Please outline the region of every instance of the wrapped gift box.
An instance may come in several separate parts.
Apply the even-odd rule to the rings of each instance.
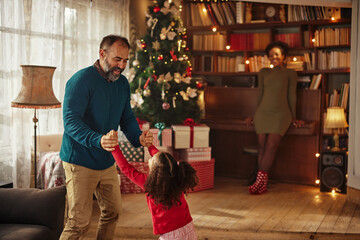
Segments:
[[[214,171],[215,159],[211,159],[210,161],[195,161],[189,162],[190,164],[197,172],[196,172],[199,179],[199,181],[198,185],[194,188],[193,192],[214,188]]]
[[[119,146],[126,160],[130,162],[144,162],[144,147],[141,146],[141,147],[136,148],[132,146],[130,142],[126,141],[120,141],[119,144]]]
[[[182,125],[172,125],[172,128],[174,132],[173,137],[174,135],[174,148],[177,149],[193,148],[208,147],[209,145],[209,132],[210,128],[209,127],[205,125],[193,126],[193,131],[191,131],[191,127],[190,126]],[[192,138],[193,146],[191,146],[191,145],[191,140]]]
[[[158,137],[159,129],[155,128],[152,128],[149,130],[152,134],[153,132],[153,142],[154,146],[159,147],[157,146],[170,147],[172,146],[172,129],[168,128],[162,130],[161,135],[162,140],[160,146],[160,141]]]
[[[118,169],[118,173],[120,176],[120,182],[121,180],[120,189],[122,194],[133,193],[144,193],[144,190],[142,189],[134,183]],[[130,164],[140,172],[147,174],[148,174],[149,170],[148,165],[146,162],[129,162],[129,164]]]
[[[211,159],[211,147],[206,147],[202,148],[196,148],[180,149],[178,150],[180,154],[180,159],[190,161],[210,161]]]
[[[173,155],[173,151],[172,147],[162,147],[158,146],[156,147],[159,151],[166,152],[167,152],[171,154],[172,155]],[[151,157],[151,156],[149,152],[147,147],[144,147],[144,161],[147,162],[148,162],[148,161]]]

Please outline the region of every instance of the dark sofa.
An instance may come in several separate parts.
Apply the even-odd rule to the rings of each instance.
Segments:
[[[25,240],[46,240],[59,239],[62,231],[64,222],[65,205],[66,187],[64,186],[45,189],[45,190],[30,188],[0,188],[0,240]]]

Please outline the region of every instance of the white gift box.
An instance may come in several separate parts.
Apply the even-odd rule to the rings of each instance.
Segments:
[[[172,156],[173,154],[173,152],[172,147],[160,146],[156,146],[157,149],[162,152],[167,152],[171,154]],[[147,162],[148,162],[148,161],[151,157],[150,153],[149,152],[147,147],[144,147],[144,161]]]
[[[180,157],[182,160],[193,161],[210,161],[211,159],[211,147],[207,147],[203,148],[195,148],[181,149],[177,151],[180,151]]]
[[[182,125],[172,125],[174,142],[173,144],[175,149],[195,148],[208,147],[209,145],[209,132],[210,128],[208,126],[204,125],[193,126],[193,131],[191,131],[191,127],[190,126]],[[191,146],[191,142],[193,143]]]

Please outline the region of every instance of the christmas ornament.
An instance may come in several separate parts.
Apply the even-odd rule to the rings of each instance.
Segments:
[[[159,6],[155,6],[153,10],[155,13],[160,11],[160,7]]]
[[[202,89],[203,86],[201,82],[197,82],[196,85],[197,90],[198,89]]]
[[[130,99],[131,108],[140,107],[143,103],[144,101],[141,95],[142,94],[136,93],[135,94],[131,94],[131,101]]]
[[[170,108],[170,104],[166,102],[165,101],[162,105],[163,110],[168,110]]]
[[[181,46],[182,40],[180,40],[182,39],[178,40],[178,52],[180,52],[181,48]]]
[[[141,48],[144,49],[146,48],[146,44],[145,43],[141,43]]]
[[[141,86],[141,82],[142,78],[139,78],[139,82],[138,87],[135,91],[135,94],[139,94],[141,97],[142,91]]]
[[[153,31],[158,21],[158,19],[156,18],[152,20],[152,25],[153,23],[151,30],[151,37],[153,37]]]
[[[166,29],[167,28],[163,28],[161,29],[160,38],[161,40],[165,40],[166,37],[170,40],[172,41],[175,37],[176,35],[176,33],[169,30],[171,30],[171,25]]]
[[[172,98],[173,108],[176,108],[176,101],[175,103],[176,99],[176,96],[175,96]]]
[[[163,55],[159,55],[158,58],[158,60],[163,60]]]
[[[170,50],[170,55],[171,53],[172,59],[173,61],[177,61],[177,57],[175,53],[174,55],[174,50]]]
[[[132,64],[134,67],[138,66],[140,63],[140,61],[136,59],[135,59]]]
[[[163,82],[161,94],[161,99],[164,100],[165,98],[164,85],[164,84]]]
[[[152,48],[156,50],[154,51],[158,51],[160,49],[160,45],[159,41],[156,40],[156,41],[152,43]]]
[[[189,100],[188,95],[183,91],[181,91],[179,92],[182,97],[184,101],[188,101]]]
[[[151,95],[151,90],[148,88],[147,88],[143,91],[143,95],[146,97],[150,97]]]

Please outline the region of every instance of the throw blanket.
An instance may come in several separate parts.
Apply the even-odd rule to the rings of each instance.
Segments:
[[[37,187],[43,189],[47,188],[51,188],[57,186],[65,185],[65,173],[62,164],[62,162],[59,156],[59,152],[43,152],[45,153],[40,153],[39,159],[37,167]]]

